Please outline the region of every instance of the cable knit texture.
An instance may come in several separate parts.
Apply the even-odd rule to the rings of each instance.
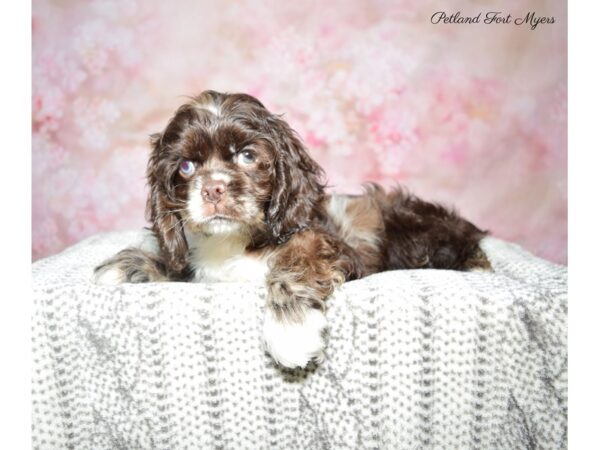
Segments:
[[[422,270],[385,272],[344,284],[328,302],[329,342],[325,362],[302,370],[283,370],[275,366],[260,344],[266,288],[259,283],[153,283],[112,287],[96,286],[91,281],[93,267],[125,246],[142,244],[147,232],[122,232],[95,236],[33,265],[34,295],[33,338],[33,447],[37,449],[411,449],[566,449],[567,415],[567,323],[566,268],[534,257],[517,246],[489,237],[482,243],[494,267],[495,273]]]

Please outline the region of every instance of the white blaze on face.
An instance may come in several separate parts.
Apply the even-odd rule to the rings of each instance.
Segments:
[[[213,171],[215,172],[211,173],[210,178],[212,180],[219,181],[223,181],[226,185],[231,182],[231,178],[230,175],[220,171]]]

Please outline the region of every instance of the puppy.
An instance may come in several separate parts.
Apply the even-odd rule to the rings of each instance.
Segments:
[[[487,234],[449,209],[419,199],[399,187],[387,193],[376,184],[367,185],[363,196],[325,194],[322,169],[309,155],[300,139],[281,117],[271,113],[255,98],[249,95],[205,91],[178,109],[163,132],[152,136],[152,151],[147,170],[150,192],[147,204],[147,214],[160,249],[157,254],[134,248],[124,250],[95,269],[96,282],[106,284],[179,280],[204,282],[254,280],[265,280],[268,291],[263,330],[265,347],[275,361],[286,367],[305,367],[310,360],[321,361],[324,355],[325,301],[342,282],[387,270],[427,268],[460,270],[489,269],[490,265],[478,242]]]

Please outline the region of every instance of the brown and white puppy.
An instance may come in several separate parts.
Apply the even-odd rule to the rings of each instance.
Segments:
[[[96,282],[109,283],[184,280],[209,282],[218,281],[265,280],[268,290],[263,332],[266,349],[278,363],[288,367],[304,366],[311,360],[322,360],[324,353],[325,301],[340,283],[382,271],[398,269],[432,268],[462,270],[491,267],[478,243],[487,234],[445,207],[422,201],[399,188],[387,193],[375,184],[367,185],[362,196],[327,195],[324,190],[322,169],[308,154],[300,139],[282,118],[269,112],[256,98],[243,94],[228,94],[206,91],[179,108],[162,133],[152,136],[153,149],[147,171],[150,188],[147,211],[159,248],[157,254],[130,247],[96,268]]]

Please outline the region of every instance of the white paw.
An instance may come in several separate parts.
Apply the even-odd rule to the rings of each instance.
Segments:
[[[94,282],[99,285],[112,286],[118,285],[124,283],[126,280],[126,275],[123,271],[115,267],[110,268],[103,268],[99,270],[94,273]]]
[[[315,309],[310,309],[306,311],[303,323],[294,323],[278,321],[272,311],[267,307],[263,328],[263,336],[266,349],[277,363],[289,368],[304,367],[313,359],[320,363],[323,359],[325,343],[324,332],[327,327],[327,321],[324,314],[320,311]]]

